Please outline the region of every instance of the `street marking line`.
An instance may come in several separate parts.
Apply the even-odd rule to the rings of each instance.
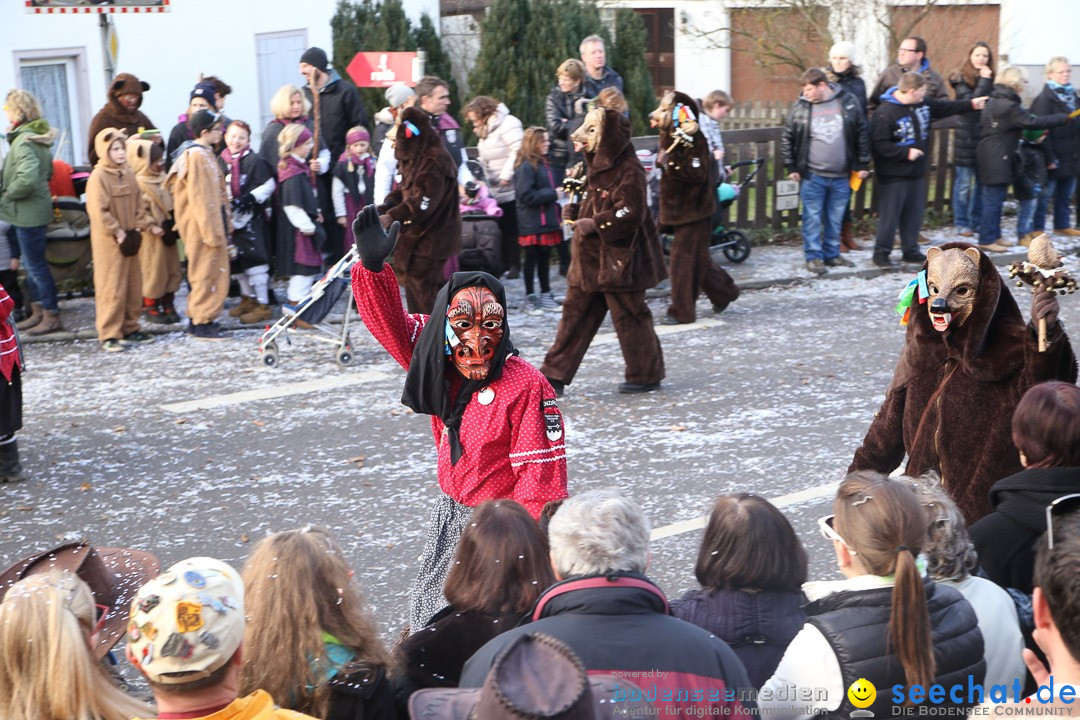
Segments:
[[[367,370],[340,377],[329,377],[280,385],[272,387],[211,396],[195,400],[159,405],[162,410],[176,414],[243,404],[256,401],[280,398],[328,390],[339,389],[387,379],[389,375],[381,371]]]
[[[780,509],[802,503],[834,496],[839,485],[838,482],[813,487],[779,496],[768,501]],[[674,523],[654,529],[649,538],[653,541],[705,528],[708,522],[709,516],[705,515]]]
[[[692,323],[687,324],[669,325],[658,325],[654,327],[657,336],[663,336],[717,327],[724,325],[724,321],[716,318],[701,318]],[[601,345],[614,343],[618,341],[617,333],[612,332],[597,334],[592,341],[592,345]]]

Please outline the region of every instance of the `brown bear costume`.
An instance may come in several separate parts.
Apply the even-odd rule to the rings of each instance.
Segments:
[[[144,93],[150,90],[150,85],[131,74],[121,73],[115,77],[109,88],[107,102],[91,121],[89,132],[88,153],[90,165],[96,165],[98,158],[95,143],[96,136],[105,128],[117,128],[123,130],[128,137],[133,137],[142,130],[157,128],[152,122],[140,109]],[[135,110],[128,110],[119,98],[126,94],[133,94],[139,96]]]
[[[609,310],[626,364],[625,383],[619,389],[627,393],[656,389],[665,375],[661,348],[644,293],[667,276],[661,248],[647,202],[645,173],[631,143],[630,124],[624,116],[612,109],[593,109],[571,139],[584,143],[587,168],[584,197],[579,207],[567,206],[566,218],[577,218],[572,241],[572,259],[567,276],[567,291],[555,340],[540,370],[558,390],[563,385],[570,384],[592,340]]]
[[[438,291],[444,283],[444,268],[448,260],[460,251],[462,228],[458,202],[457,167],[438,134],[431,126],[428,114],[418,108],[408,108],[403,113],[394,138],[395,156],[402,179],[399,185],[387,195],[383,204],[378,209],[385,228],[395,220],[401,223],[392,263],[399,282],[405,289],[408,312],[430,314]]]
[[[914,476],[935,470],[970,524],[992,511],[987,496],[994,482],[1022,470],[1018,453],[1011,439],[1011,418],[1022,395],[1031,385],[1050,380],[1077,381],[1076,358],[1060,321],[1050,328],[1048,352],[1038,353],[1036,328],[1024,321],[1017,304],[991,260],[981,251],[978,255],[978,283],[971,313],[962,324],[942,332],[934,328],[927,306],[913,303],[904,349],[885,398],[851,464],[848,472],[869,469],[890,474],[908,454],[906,474]],[[964,242],[941,245],[941,250],[973,248]],[[931,279],[931,303],[935,292]]]
[[[693,323],[696,318],[696,300],[702,291],[709,298],[716,312],[720,312],[739,296],[739,290],[728,273],[712,262],[709,251],[716,200],[711,174],[712,158],[706,137],[696,127],[696,119],[690,126],[694,131],[687,131],[685,121],[679,124],[693,141],[691,146],[681,142],[674,144],[676,126],[672,113],[680,113],[680,104],[695,119],[699,108],[688,95],[679,92],[665,94],[660,106],[653,114],[654,121],[660,128],[660,153],[657,161],[662,170],[660,182],[660,224],[673,227],[674,239],[669,258],[671,293],[667,315],[674,323]]]

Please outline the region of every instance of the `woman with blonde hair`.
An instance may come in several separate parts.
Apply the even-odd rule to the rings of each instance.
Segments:
[[[278,705],[327,720],[343,720],[356,718],[393,720],[395,713],[393,694],[385,672],[390,659],[366,610],[340,546],[325,530],[316,528],[276,533],[258,542],[243,569],[247,618],[240,683],[240,695],[262,689],[270,693]]]
[[[6,720],[125,720],[153,715],[151,709],[127,695],[113,684],[91,650],[104,615],[97,619],[103,608],[96,605],[89,587],[72,572],[54,570],[28,577],[11,586],[0,605],[0,716]]]
[[[973,609],[958,591],[922,577],[925,561],[920,556],[927,542],[928,521],[919,500],[909,485],[867,470],[848,475],[838,488],[831,514],[817,521],[822,534],[832,542],[838,565],[846,580],[805,583],[807,622],[788,647],[772,677],[762,687],[758,702],[764,713],[776,718],[808,718],[820,715],[847,719],[858,706],[880,716],[890,714],[895,695],[886,688],[983,683],[986,668],[983,638]],[[870,704],[855,705],[847,691],[861,677],[880,690]],[[825,693],[808,702],[791,702],[785,688],[790,685],[825,689]],[[949,697],[938,707],[951,707],[954,714],[974,703]]]
[[[1053,199],[1052,228],[1055,233],[1071,236],[1080,236],[1080,231],[1071,224],[1070,209],[1073,193],[1080,171],[1080,124],[1072,124],[1051,129],[1045,144],[1051,157],[1050,178],[1038,199],[1033,230],[1040,232],[1044,229],[1048,207]],[[1036,115],[1071,114],[1080,108],[1080,98],[1071,83],[1071,64],[1065,56],[1055,56],[1048,61],[1045,70],[1045,86],[1030,104],[1030,112]]]

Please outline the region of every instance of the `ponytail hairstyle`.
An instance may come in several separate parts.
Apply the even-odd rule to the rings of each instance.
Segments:
[[[280,132],[278,136],[279,161],[278,165],[280,169],[284,169],[287,165],[287,159],[296,147],[299,137],[307,130],[306,126],[301,123],[292,123],[284,127]]]
[[[919,500],[910,486],[875,472],[863,471],[848,475],[839,487],[834,503],[835,527],[870,575],[895,577],[888,630],[891,648],[902,665],[907,685],[931,685],[936,673],[930,622],[923,581],[915,562],[926,542],[928,521]]]
[[[148,717],[151,709],[127,695],[112,683],[91,650],[91,636],[95,625],[96,609],[93,597],[87,585],[71,571],[55,570],[29,576],[10,587],[0,606],[0,716],[7,720],[40,720],[44,718],[64,718],[70,720],[127,720],[133,717]]]
[[[540,147],[547,134],[547,129],[537,126],[533,126],[525,130],[521,144],[514,163],[515,170],[526,162],[535,169],[542,162],[546,162],[544,154],[540,151]]]

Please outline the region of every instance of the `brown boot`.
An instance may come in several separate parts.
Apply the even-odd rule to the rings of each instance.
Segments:
[[[254,297],[243,296],[239,304],[230,310],[228,314],[232,317],[239,318],[255,309],[259,305]]]
[[[58,311],[43,310],[42,320],[25,334],[29,336],[39,336],[63,330]]]
[[[16,328],[19,330],[27,330],[39,324],[43,318],[43,308],[41,304],[35,302],[31,304],[32,314],[16,324]]]
[[[840,236],[841,252],[846,252],[850,250],[860,250],[864,249],[860,244],[856,242],[853,236],[852,224],[849,222],[842,224],[841,232]]]
[[[262,304],[255,301],[249,311],[239,316],[238,319],[241,324],[257,324],[262,323],[268,320],[272,317],[272,312],[269,304]]]

